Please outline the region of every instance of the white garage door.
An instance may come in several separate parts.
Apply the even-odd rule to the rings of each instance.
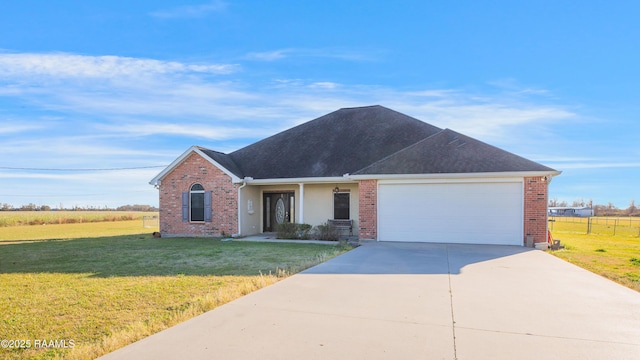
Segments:
[[[496,182],[492,183],[422,183],[380,184],[378,191],[378,237],[380,241],[435,242],[450,243],[523,245],[523,186],[521,182]]]

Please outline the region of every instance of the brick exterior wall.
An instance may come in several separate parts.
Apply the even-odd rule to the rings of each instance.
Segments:
[[[533,236],[534,243],[547,242],[547,215],[548,193],[548,182],[543,180],[542,177],[526,177],[524,180],[524,233],[523,244],[526,245],[527,234]]]
[[[232,183],[231,177],[197,154],[192,153],[189,157],[163,178],[159,190],[159,199],[160,231],[163,236],[218,236],[224,233],[228,235],[237,233],[238,229],[238,185]],[[201,184],[206,191],[212,191],[212,222],[182,222],[182,193],[190,190],[191,186],[196,183]]]
[[[359,183],[359,239],[377,239],[377,180],[360,180]]]

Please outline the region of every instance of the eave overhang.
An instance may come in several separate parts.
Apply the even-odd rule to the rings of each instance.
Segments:
[[[356,175],[344,174],[343,176],[327,177],[310,177],[286,178],[254,179],[250,177],[244,178],[242,182],[251,185],[275,185],[292,184],[335,183],[356,182],[360,180],[405,180],[418,179],[422,180],[453,179],[470,179],[513,178],[538,177],[546,177],[550,180],[553,177],[561,174],[561,171],[519,171],[515,172],[494,172],[472,173],[448,173],[426,174],[376,174]]]
[[[288,178],[255,179],[248,177],[243,181],[250,185],[273,185],[296,184],[319,184],[334,183],[355,182],[358,180],[352,180],[346,176],[324,177],[310,177]]]
[[[421,179],[454,179],[477,178],[513,178],[536,177],[542,177],[546,176],[550,179],[555,176],[561,174],[561,171],[526,171],[504,172],[488,172],[466,173],[442,173],[420,174],[376,174],[354,175],[344,175],[349,179],[357,181],[360,180],[398,180]]]

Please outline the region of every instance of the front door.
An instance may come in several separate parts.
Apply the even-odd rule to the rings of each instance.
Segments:
[[[276,231],[276,225],[285,222],[291,222],[294,218],[294,192],[279,192],[275,193],[263,193],[263,232],[271,232]]]

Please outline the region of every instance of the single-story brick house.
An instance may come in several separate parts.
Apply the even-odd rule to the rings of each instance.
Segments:
[[[320,225],[331,219],[351,219],[355,234],[361,239],[389,241],[436,242],[524,245],[528,237],[537,243],[547,242],[547,206],[549,181],[560,172],[448,129],[442,129],[381,106],[341,109],[274,135],[228,154],[196,146],[189,148],[149,183],[159,188],[160,231],[163,236],[212,236],[221,234],[243,236],[273,231],[276,223],[293,222]]]

